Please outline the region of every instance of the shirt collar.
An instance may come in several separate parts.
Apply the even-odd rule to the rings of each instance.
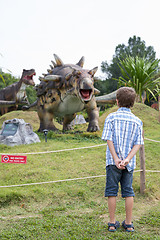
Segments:
[[[122,111],[131,112],[131,109],[129,108],[124,107],[120,107],[118,110],[118,111]]]

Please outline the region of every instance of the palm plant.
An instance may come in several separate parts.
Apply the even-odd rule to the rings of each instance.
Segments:
[[[137,96],[137,100],[135,101],[141,101],[142,103],[142,96],[145,92],[147,97],[148,101],[150,93],[156,100],[156,89],[159,89],[160,83],[160,77],[156,77],[156,76],[159,69],[158,63],[159,65],[160,60],[157,59],[152,61],[145,58],[135,57],[136,58],[129,56],[125,59],[124,60],[120,60],[120,62],[119,66],[123,77],[119,77],[118,82],[119,82],[119,86],[126,86],[131,87],[135,89]]]

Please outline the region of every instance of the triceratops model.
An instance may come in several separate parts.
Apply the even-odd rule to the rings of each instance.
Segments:
[[[52,61],[53,66],[50,65],[51,69],[47,73],[42,75],[44,76],[39,78],[41,82],[36,89],[38,98],[36,102],[27,108],[37,105],[37,110],[40,121],[39,131],[43,131],[44,129],[53,130],[57,130],[53,123],[53,118],[58,117],[64,117],[63,126],[63,130],[68,130],[71,128],[70,123],[75,117],[77,112],[79,112],[86,108],[87,114],[88,112],[89,123],[87,131],[94,132],[99,130],[98,121],[99,116],[99,112],[96,103],[95,97],[94,95],[99,92],[93,85],[94,82],[93,77],[97,70],[97,67],[91,70],[82,69],[84,62],[84,57],[82,57],[78,63],[74,65],[72,64],[64,64],[60,58],[55,54],[54,55],[56,63]]]
[[[0,110],[2,115],[10,111],[9,107],[13,106],[12,107],[12,110],[17,110],[18,106],[18,103],[20,103],[24,102],[28,104],[29,104],[25,90],[26,86],[26,85],[30,85],[34,86],[35,84],[33,80],[33,75],[35,75],[36,74],[34,69],[27,70],[23,69],[22,75],[19,81],[12,84],[0,90]]]

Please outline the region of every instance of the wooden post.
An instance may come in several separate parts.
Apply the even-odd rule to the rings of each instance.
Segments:
[[[159,123],[160,121],[160,96],[158,96],[158,103],[159,115]]]
[[[144,194],[145,188],[145,154],[144,145],[142,145],[139,150],[140,166],[140,171],[141,169],[140,176],[140,193],[143,194]],[[143,134],[143,139],[144,137],[144,132]]]

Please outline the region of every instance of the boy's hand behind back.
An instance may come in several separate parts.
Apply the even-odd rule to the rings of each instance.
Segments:
[[[125,169],[125,165],[121,162],[124,162],[118,158],[119,159],[114,160],[117,168],[122,170]]]
[[[121,161],[120,164],[121,167],[124,167],[128,165],[129,161],[128,159],[125,159]]]

